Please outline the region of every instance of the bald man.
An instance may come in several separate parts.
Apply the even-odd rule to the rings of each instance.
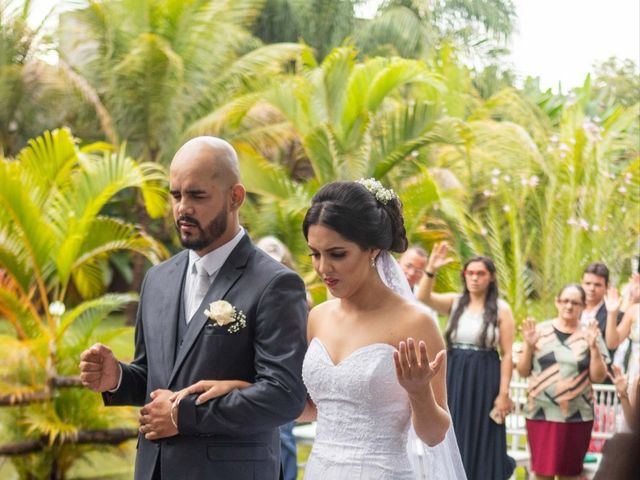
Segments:
[[[255,247],[239,222],[238,212],[245,198],[235,151],[226,141],[212,137],[197,137],[182,146],[173,158],[170,169],[170,189],[175,226],[184,251],[147,271],[142,288],[136,323],[134,360],[128,364],[119,362],[108,347],[98,343],[82,353],[80,365],[82,382],[90,389],[102,393],[106,405],[140,405],[140,431],[134,480],[176,479],[203,480],[259,479],[274,480],[281,476],[278,427],[296,418],[305,406],[306,392],[300,376],[306,344],[306,298],[304,285],[300,277]],[[189,395],[177,401],[172,394],[201,380],[218,381],[228,380],[239,381],[244,387],[201,403],[196,401],[198,395]]]

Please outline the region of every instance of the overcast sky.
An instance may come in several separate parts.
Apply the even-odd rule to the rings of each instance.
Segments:
[[[560,81],[564,91],[582,84],[587,73],[591,71],[593,64],[614,56],[633,59],[637,66],[640,62],[640,0],[515,0],[518,18],[518,31],[514,36],[510,46],[512,54],[507,61],[522,78],[528,75],[540,77],[542,87],[550,87],[556,90]],[[73,1],[51,0],[34,0],[33,5],[34,19],[38,19],[54,5],[74,3]],[[373,12],[381,0],[370,0],[363,11]]]
[[[515,0],[518,17],[518,33],[513,39],[511,60],[517,72],[522,75],[540,76],[543,87],[551,87],[555,90],[560,80],[564,90],[582,84],[587,73],[592,70],[592,65],[613,56],[633,59],[637,66],[640,62],[640,0]]]

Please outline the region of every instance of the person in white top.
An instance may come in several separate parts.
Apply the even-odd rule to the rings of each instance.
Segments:
[[[513,316],[509,305],[498,298],[497,272],[493,261],[487,257],[473,257],[465,263],[461,275],[464,288],[462,294],[452,292],[440,293],[433,292],[434,282],[438,269],[452,262],[447,243],[438,243],[432,250],[418,293],[417,298],[443,315],[450,315],[445,335],[448,349],[447,380],[448,402],[455,431],[468,480],[481,480],[485,479],[504,480],[510,477],[516,464],[507,454],[504,419],[513,406],[509,396],[509,388],[512,372],[512,345],[515,329]]]

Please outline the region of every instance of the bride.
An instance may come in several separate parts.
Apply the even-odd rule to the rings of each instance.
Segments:
[[[417,477],[415,462],[410,459],[415,442],[409,441],[411,429],[428,446],[443,445],[439,451],[424,450],[418,458],[432,459],[427,465],[428,478],[465,478],[450,426],[445,387],[446,369],[444,342],[436,323],[410,296],[410,290],[402,272],[388,251],[403,252],[408,245],[399,200],[395,194],[373,179],[354,182],[334,182],[325,186],[315,195],[304,219],[303,230],[310,249],[314,268],[335,298],[319,305],[310,312],[308,327],[309,346],[303,365],[303,377],[312,401],[305,410],[304,420],[317,418],[317,433],[305,471],[305,479],[413,479]]]
[[[375,179],[353,182],[335,182],[325,185],[313,198],[304,220],[303,231],[309,246],[314,268],[334,298],[317,306],[310,312],[308,324],[308,349],[303,366],[303,376],[310,398],[300,421],[317,420],[317,432],[305,472],[306,480],[412,480],[419,478],[457,480],[466,478],[451,425],[446,396],[446,365],[444,341],[436,323],[414,298],[400,267],[388,252],[403,252],[408,246],[399,199],[393,191],[385,188]],[[243,382],[231,381],[202,381],[174,395],[175,399],[187,394],[199,393],[198,403],[248,385]]]

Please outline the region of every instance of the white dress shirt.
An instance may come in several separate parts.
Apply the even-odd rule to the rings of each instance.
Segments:
[[[196,286],[198,279],[198,273],[195,265],[197,261],[204,267],[209,276],[208,280],[210,285],[213,283],[218,273],[230,254],[240,241],[246,232],[241,226],[239,231],[230,241],[201,257],[193,250],[189,250],[189,259],[183,292],[183,302],[186,321],[190,322],[189,312],[198,308],[200,305],[191,305],[194,301]]]

